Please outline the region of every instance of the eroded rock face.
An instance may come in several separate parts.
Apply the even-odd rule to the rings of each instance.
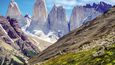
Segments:
[[[3,18],[5,17],[0,17],[0,23],[4,29],[7,33],[10,38],[12,39],[19,38],[19,37],[14,29],[10,24],[7,19]]]
[[[92,8],[88,8],[81,6],[75,6],[72,12],[72,14],[70,18],[70,31],[74,30],[82,25],[84,25],[82,24],[93,19],[101,14],[103,14],[99,12]]]
[[[0,39],[0,40],[0,65],[27,65],[25,62],[24,56],[19,52],[17,51],[12,47],[10,47],[12,46],[8,44],[1,40],[3,39]],[[0,35],[0,37],[1,37],[1,36]]]
[[[15,42],[9,37],[7,33],[4,29],[0,23],[0,39],[2,40],[13,47],[19,49],[19,46],[13,43]]]
[[[35,4],[34,5],[33,15],[31,24],[29,28],[28,29],[29,31],[38,30],[42,30],[44,27],[45,21],[46,23],[47,16],[47,12],[45,0],[36,0]]]
[[[47,17],[47,12],[45,0],[36,0],[35,4],[34,5],[33,18],[33,20],[40,22],[43,22],[41,21],[45,22]]]
[[[10,19],[9,17],[8,21],[9,19],[10,24],[14,29],[21,39],[18,39],[16,42],[20,47],[22,49],[23,53],[24,53],[28,54],[29,50],[30,52],[34,52],[35,54],[38,53],[38,50],[36,46],[28,39],[26,35],[21,29],[21,28],[18,23],[16,19],[12,18]],[[28,50],[28,51],[24,51],[24,50]]]
[[[68,25],[68,21],[67,23],[66,16],[65,9],[61,6],[58,7],[54,5],[54,6],[48,16],[47,24],[49,24],[47,26],[48,30],[54,32],[55,35],[59,37],[61,37],[69,32]]]
[[[9,42],[6,42],[12,40],[13,42],[14,43],[11,42],[10,44],[11,46],[25,54],[26,56],[31,57],[33,55],[38,53],[39,51],[37,47],[29,40],[25,34],[21,29],[21,28],[18,23],[16,19],[8,17],[7,18],[7,19],[3,17],[0,17],[0,23],[4,30],[5,31],[7,32],[2,32],[7,35],[6,36],[6,37],[2,38],[6,41],[5,42],[9,44]],[[6,35],[4,35],[2,36],[0,37],[3,37],[4,36]]]

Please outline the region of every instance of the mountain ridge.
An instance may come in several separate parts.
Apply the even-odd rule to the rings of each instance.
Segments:
[[[101,36],[106,35],[111,32],[115,33],[113,32],[115,32],[114,27],[115,29],[115,21],[114,16],[115,18],[114,14],[115,16],[115,7],[112,8],[108,11],[102,15],[99,16],[95,19],[89,22],[86,23],[88,24],[83,25],[79,28],[73,31],[67,35],[66,35],[60,39],[54,44],[49,47],[38,55],[29,60],[29,63],[32,64],[44,61],[48,59],[56,56],[57,55],[58,55],[72,51],[73,52],[77,52],[81,50],[84,50],[92,48],[95,46],[93,40],[96,42],[97,40],[99,41],[99,38],[101,38]],[[96,44],[99,45],[106,45],[106,43],[102,43],[107,41],[102,40],[103,42],[97,42]],[[51,52],[48,52],[49,51]]]
[[[56,6],[55,4],[53,5],[58,9],[57,12],[55,10],[53,10],[54,6],[49,13],[47,13],[46,3],[45,0],[36,0],[34,4],[33,10],[33,14],[32,18],[27,18],[21,15],[8,15],[12,18],[16,18],[18,21],[22,29],[23,27],[24,29],[24,30],[29,32],[33,34],[40,30],[41,31],[47,36],[50,32],[53,32],[52,35],[56,35],[59,38],[63,36],[73,30],[77,28],[88,21],[92,20],[93,19],[101,14],[107,10],[112,7],[111,5],[104,2],[97,3],[91,4],[93,5],[87,4],[83,6],[80,6],[76,5],[73,10],[69,19],[67,19],[67,15],[65,14],[67,14],[65,8],[62,6]],[[8,8],[7,13],[8,14],[12,14],[12,12],[15,12],[21,14],[21,13],[17,4],[14,0],[11,0],[11,1]],[[78,17],[77,13],[81,13],[83,14],[79,14],[79,15]],[[53,14],[52,10],[55,12],[53,16]],[[13,7],[14,5],[16,7]],[[62,7],[62,12],[61,10]],[[12,10],[11,12],[9,11]],[[90,11],[91,13],[88,12]],[[13,6],[11,6],[12,4]],[[57,13],[57,16],[56,14]]]

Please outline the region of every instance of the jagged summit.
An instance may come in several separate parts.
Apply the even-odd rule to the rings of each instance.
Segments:
[[[13,0],[11,0],[9,4],[7,12],[6,17],[14,18],[18,20],[20,26],[22,27],[26,25],[26,23],[23,16],[22,15],[17,3]]]
[[[50,31],[56,34],[56,36],[59,36],[60,38],[60,34],[62,36],[69,32],[70,31],[71,31],[79,27],[83,24],[86,23],[86,22],[91,20],[98,16],[107,10],[112,6],[103,2],[97,3],[99,4],[95,3],[91,5],[92,4],[88,4],[84,6],[78,6],[78,5],[74,7],[73,11],[72,9],[72,15],[71,13],[70,19],[66,19],[66,15],[65,10],[62,6],[56,6],[54,3],[54,5],[50,12],[48,13],[50,14],[47,14],[47,10],[46,8],[45,1],[43,0],[36,0],[35,4],[34,5],[34,9],[33,14],[32,21],[30,25],[27,29],[29,31],[32,33],[33,33],[33,31],[37,30],[41,30],[46,34],[48,34]]]
[[[70,18],[70,22],[69,20],[70,24],[69,28],[70,26],[70,31],[74,30],[82,25],[84,25],[82,24],[93,19],[101,14],[103,14],[97,11],[93,8],[89,8],[82,6],[75,6],[72,11],[71,17]]]
[[[111,5],[104,2],[99,2],[101,3],[94,3],[91,5],[92,4],[87,4],[84,6],[78,6],[78,5],[73,8],[69,23],[71,24],[69,24],[70,30],[70,31],[74,30],[82,25],[87,22],[94,19],[95,18],[101,14],[102,14],[108,10],[108,9],[112,7]]]
[[[46,21],[47,15],[47,10],[45,0],[36,0],[35,4],[34,5],[33,16],[33,20],[42,22]]]
[[[104,2],[99,2],[101,3],[93,3],[92,5],[90,4],[85,4],[87,5],[83,7],[92,8],[93,8],[97,11],[102,13],[106,11],[113,6]]]
[[[58,7],[54,5],[51,11],[48,16],[48,20],[47,20],[49,25],[48,26],[49,30],[54,32],[56,36],[57,35],[59,37],[61,37],[69,32],[68,27],[68,21],[67,23],[65,8],[64,10],[63,6],[60,6]]]
[[[38,30],[43,30],[45,22],[46,22],[47,18],[47,10],[45,0],[36,0],[35,4],[34,5],[33,12],[32,21],[30,27],[29,26],[27,30],[31,31]]]
[[[13,18],[16,17],[14,18],[21,16],[22,16],[22,15],[19,8],[17,4],[14,0],[11,0],[8,8],[6,16],[9,16]]]

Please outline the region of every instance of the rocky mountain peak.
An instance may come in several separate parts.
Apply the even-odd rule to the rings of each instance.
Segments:
[[[6,16],[9,16],[13,18],[15,17],[22,16],[22,15],[19,8],[17,4],[14,0],[11,0],[9,4],[9,5]],[[14,13],[15,13],[15,14],[14,15]]]
[[[33,20],[37,21],[42,22],[46,21],[47,15],[47,10],[45,0],[36,0],[35,4],[34,5],[33,18]]]
[[[54,5],[48,16],[48,20],[47,21],[49,25],[48,26],[49,30],[54,32],[55,34],[56,35],[60,37],[68,33],[69,29],[68,31],[68,23],[66,19],[66,15],[65,10],[63,7],[63,6],[56,7],[58,6]]]
[[[53,11],[57,11],[57,8],[59,8],[55,5],[54,5],[51,11],[52,12]]]
[[[93,8],[97,11],[102,13],[106,11],[113,6],[111,6],[111,5],[104,2],[99,2],[101,3],[93,3],[93,5],[89,4],[85,4],[87,5],[83,7],[89,8]]]
[[[71,31],[77,28],[82,25],[82,22],[85,17],[85,12],[86,14],[85,8],[82,6],[75,6],[72,11],[72,13],[70,19],[70,29]]]
[[[71,31],[81,26],[82,25],[84,25],[82,24],[88,21],[93,20],[93,19],[101,14],[103,14],[99,11],[98,11],[89,4],[85,5],[87,6],[75,6],[72,11],[72,13],[70,19],[70,29]],[[103,10],[100,8],[99,6],[100,10]]]
[[[33,11],[32,22],[31,22],[29,27],[26,29],[31,32],[32,32],[36,30],[43,30],[45,24],[47,19],[47,10],[45,0],[36,0],[36,2],[35,2]]]

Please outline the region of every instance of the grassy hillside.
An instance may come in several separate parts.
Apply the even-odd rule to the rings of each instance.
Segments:
[[[88,50],[87,48],[87,50],[83,50],[77,53],[75,51],[73,52],[67,52],[69,53],[59,55],[54,58],[50,59],[47,61],[46,61],[42,64],[40,65],[115,65],[115,32],[110,32],[112,33],[106,34],[105,35],[100,37],[98,40],[93,40],[95,41],[91,43],[93,43],[97,42],[98,43],[104,43],[104,45],[97,45],[97,46],[93,48]]]
[[[115,65],[115,44],[114,44],[109,47],[107,48],[109,49],[105,49],[103,54],[99,56],[94,57],[93,55],[98,51],[99,51],[99,49],[100,47],[97,48],[97,47],[91,50],[79,52],[80,53],[69,53],[62,55],[58,56],[55,58],[51,59],[47,61],[43,64],[41,65]]]
[[[30,64],[31,65],[42,62],[46,61],[52,58],[66,53],[75,52],[75,53],[87,50],[92,50],[90,49],[97,47],[97,46],[101,46],[103,47],[104,45],[105,49],[107,46],[107,49],[110,45],[115,43],[115,37],[114,39],[115,35],[115,7],[112,7],[111,9],[106,12],[102,15],[99,16],[93,20],[88,22],[80,27],[73,31],[61,38],[54,44],[49,47],[42,52],[40,53],[36,56],[28,60]],[[58,61],[60,61],[60,64],[62,60],[60,60],[59,59],[55,62],[53,61],[51,62],[58,63]],[[90,58],[89,56],[84,59]],[[81,62],[83,63],[82,60]],[[87,55],[86,53],[85,55]],[[82,58],[81,56],[80,58]],[[79,63],[78,61],[77,63]],[[55,65],[54,63],[53,65]],[[59,63],[58,65],[60,65]],[[71,58],[71,55],[70,56]]]

